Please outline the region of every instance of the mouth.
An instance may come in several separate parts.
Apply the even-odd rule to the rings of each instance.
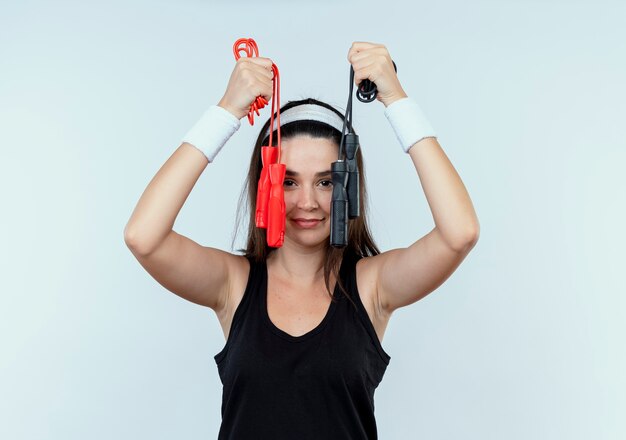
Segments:
[[[312,228],[316,226],[320,223],[321,223],[321,220],[312,220],[296,219],[292,219],[292,222],[299,226],[299,227],[306,228]]]

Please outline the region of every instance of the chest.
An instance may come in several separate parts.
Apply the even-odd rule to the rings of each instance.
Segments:
[[[275,326],[288,334],[296,337],[304,335],[317,327],[323,321],[330,309],[331,299],[324,284],[304,291],[300,289],[296,290],[293,286],[275,279],[269,276],[268,281],[266,309],[268,317]],[[356,270],[357,288],[361,299],[381,343],[389,320],[389,316],[382,316],[378,311],[375,300],[375,280],[367,269],[367,265],[361,264],[365,260],[361,260],[357,263]],[[227,339],[234,313],[243,297],[248,276],[248,269],[235,280],[225,313],[220,316],[220,323],[226,340]],[[335,281],[331,280],[330,287],[333,292]]]
[[[303,336],[318,326],[329,312],[331,304],[331,299],[324,285],[320,285],[309,291],[303,291],[292,285],[285,284],[272,279],[268,281],[268,291],[266,301],[267,315],[272,323],[281,330],[295,337]]]

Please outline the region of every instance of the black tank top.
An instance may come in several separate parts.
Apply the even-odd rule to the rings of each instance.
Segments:
[[[378,439],[374,410],[374,392],[381,381],[391,358],[382,347],[357,291],[355,267],[359,257],[347,249],[344,255],[339,275],[356,305],[356,309],[336,284],[332,300],[325,316],[318,326],[301,336],[292,336],[275,326],[267,314],[267,262],[256,263],[249,257],[250,272],[244,295],[234,314],[225,347],[214,357],[223,387],[221,411],[222,420],[217,440],[319,440]]]

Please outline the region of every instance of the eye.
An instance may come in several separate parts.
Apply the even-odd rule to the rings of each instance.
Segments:
[[[322,187],[326,188],[330,188],[333,186],[332,181],[333,180],[322,180],[318,183],[323,186]],[[296,185],[296,184],[293,180],[289,179],[285,179],[283,182],[283,186],[288,187],[292,187]]]

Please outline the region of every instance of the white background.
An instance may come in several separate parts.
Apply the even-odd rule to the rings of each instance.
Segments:
[[[403,89],[419,103],[439,135],[439,141],[469,190],[481,225],[480,241],[454,275],[434,293],[394,314],[382,343],[392,360],[374,398],[380,439],[569,439],[626,439],[625,249],[626,75],[626,7],[619,3],[583,1],[299,2],[162,1],[3,2],[0,7],[0,271],[0,437],[4,439],[216,439],[220,421],[221,387],[213,357],[225,344],[215,313],[166,291],[139,265],[124,243],[123,230],[144,188],[207,107],[221,99],[235,62],[231,46],[239,37],[254,37],[262,55],[273,59],[281,73],[281,103],[311,96],[345,109],[350,70],[346,55],[353,41],[384,43],[397,65]],[[372,230],[381,250],[408,246],[435,226],[414,166],[401,149],[379,103],[354,103],[354,125],[360,135],[370,193]],[[257,132],[270,113],[267,106],[252,127],[246,121],[200,178],[175,223],[175,230],[204,245],[230,250],[237,201]]]

